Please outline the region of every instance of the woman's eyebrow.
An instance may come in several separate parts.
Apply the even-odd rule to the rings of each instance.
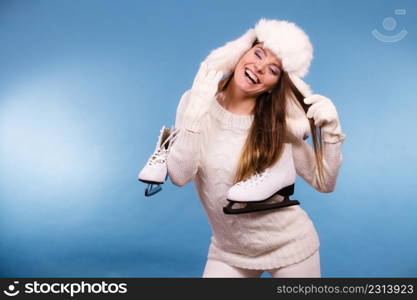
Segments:
[[[267,52],[261,47],[258,48],[261,49],[265,56],[268,56]],[[273,63],[277,68],[281,70],[280,66],[278,65],[280,64],[274,63]]]
[[[265,50],[261,47],[260,46],[258,47],[261,51],[262,49],[262,51],[267,57],[267,54]]]

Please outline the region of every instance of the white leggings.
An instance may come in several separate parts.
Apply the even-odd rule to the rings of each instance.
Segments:
[[[203,274],[203,278],[215,277],[218,278],[230,277],[235,278],[259,278],[266,271],[274,278],[285,278],[283,277],[292,278],[317,277],[321,277],[320,268],[320,262],[319,249],[314,254],[298,263],[276,269],[258,270],[247,269],[235,267],[215,259],[208,259]]]

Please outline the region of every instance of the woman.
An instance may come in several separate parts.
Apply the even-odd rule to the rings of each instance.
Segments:
[[[260,277],[265,270],[273,277],[320,277],[319,238],[311,220],[305,211],[298,205],[284,208],[247,214],[231,215],[224,214],[222,208],[227,204],[226,193],[231,186],[271,167],[279,160],[285,145],[290,146],[295,172],[320,192],[333,192],[342,159],[341,145],[345,137],[341,130],[336,110],[330,99],[319,95],[310,95],[309,87],[300,79],[307,74],[312,57],[312,47],[306,34],[294,24],[284,21],[261,19],[254,28],[247,31],[243,36],[213,51],[201,65],[191,89],[184,93],[178,106],[175,126],[179,131],[167,157],[168,173],[173,183],[181,187],[193,179],[202,204],[207,214],[213,233],[203,277]],[[314,151],[304,139],[309,135],[313,137]]]

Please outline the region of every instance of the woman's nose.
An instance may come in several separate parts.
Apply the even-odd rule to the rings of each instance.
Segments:
[[[263,74],[263,68],[264,68],[263,64],[259,63],[257,64],[255,64],[255,71],[258,73]]]

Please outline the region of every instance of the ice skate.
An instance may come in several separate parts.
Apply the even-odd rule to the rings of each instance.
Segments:
[[[169,152],[170,148],[176,137],[177,130],[172,128],[170,129],[163,126],[160,131],[160,132],[154,153],[150,157],[148,161],[144,167],[141,171],[138,176],[138,180],[148,184],[147,188],[145,190],[145,196],[151,196],[159,192],[162,188],[160,185],[164,183],[168,177],[167,170],[167,156]]]
[[[279,160],[271,167],[260,173],[256,173],[249,178],[237,183],[230,188],[227,194],[228,205],[223,208],[224,214],[235,214],[255,212],[260,211],[280,208],[300,204],[298,200],[292,200],[288,197],[294,193],[294,186],[296,175],[295,168],[293,162],[292,153],[290,144],[284,144],[283,153]]]

